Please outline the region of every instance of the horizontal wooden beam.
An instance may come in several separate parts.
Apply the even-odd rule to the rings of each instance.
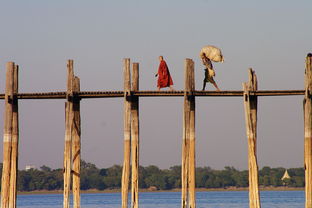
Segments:
[[[82,91],[78,93],[74,93],[74,97],[81,99],[92,98],[105,98],[120,97],[124,97],[124,91]],[[47,92],[43,93],[20,93],[16,95],[18,99],[66,99],[66,92]],[[283,96],[300,95],[304,95],[305,90],[260,90],[256,91],[250,91],[250,95],[259,96]],[[129,96],[133,95],[141,97],[147,97],[180,96],[180,97],[184,96],[184,91],[131,91]],[[194,91],[188,93],[191,95],[197,96],[228,97],[239,97],[243,96],[243,91]],[[4,94],[0,94],[0,100],[5,98]]]

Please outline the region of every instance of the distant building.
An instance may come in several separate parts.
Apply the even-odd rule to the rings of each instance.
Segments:
[[[287,169],[286,169],[284,174],[281,179],[283,181],[283,185],[286,186],[288,185],[289,181],[291,178],[288,173]]]
[[[282,178],[281,179],[282,181],[286,179],[291,179],[291,178],[288,173],[287,169],[286,169],[284,174]]]
[[[32,169],[36,169],[37,168],[33,165],[26,165],[25,170],[27,171]]]

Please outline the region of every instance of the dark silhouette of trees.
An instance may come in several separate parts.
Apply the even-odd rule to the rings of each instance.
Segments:
[[[217,188],[240,187],[248,187],[248,170],[239,171],[233,167],[226,167],[222,170],[215,170],[209,167],[196,167],[196,188]],[[63,190],[63,169],[52,169],[45,165],[39,168],[41,169],[19,170],[18,173],[18,190],[21,191],[48,190]],[[81,163],[81,190],[96,189],[100,190],[109,189],[119,189],[121,185],[122,166],[116,165],[112,166],[112,167],[99,169],[94,164],[83,161]],[[161,190],[168,190],[181,188],[181,166],[174,166],[167,169],[161,169],[153,165],[145,167],[139,166],[139,188],[151,188]],[[271,186],[275,187],[280,186],[299,187],[304,187],[304,168],[294,168],[288,169],[288,173],[292,177],[283,183],[281,179],[285,171],[285,168],[271,168],[266,166],[259,170],[259,186]],[[0,175],[2,172],[2,165],[0,162]]]

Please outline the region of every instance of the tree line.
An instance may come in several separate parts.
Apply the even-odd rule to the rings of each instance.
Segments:
[[[209,167],[196,167],[196,188],[217,188],[240,187],[248,187],[248,170],[239,171],[233,167],[226,167],[222,170],[215,170]],[[20,170],[18,172],[18,191],[52,190],[59,190],[63,189],[63,169],[52,169],[46,166],[42,166],[40,169]],[[83,161],[81,163],[81,190],[96,189],[100,190],[109,189],[121,189],[122,166],[116,165],[112,166],[112,167],[99,169],[94,164]],[[169,190],[179,188],[181,188],[181,166],[174,166],[167,169],[161,169],[156,166],[153,165],[145,167],[139,166],[139,187],[147,189],[150,188],[161,190]],[[281,179],[285,171],[285,168],[276,168],[264,167],[259,170],[259,185],[264,187],[271,186],[277,187],[279,186],[300,187],[304,187],[304,168],[296,168],[288,169],[288,172],[291,178],[283,181]],[[0,165],[1,170],[0,173],[2,173],[2,164]]]

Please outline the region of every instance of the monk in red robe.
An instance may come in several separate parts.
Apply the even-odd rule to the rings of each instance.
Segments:
[[[159,56],[159,60],[160,62],[158,70],[158,72],[155,76],[157,77],[158,75],[157,87],[159,91],[161,87],[162,88],[168,87],[171,89],[169,90],[174,90],[172,86],[173,84],[173,82],[167,65],[163,58],[163,56]]]

